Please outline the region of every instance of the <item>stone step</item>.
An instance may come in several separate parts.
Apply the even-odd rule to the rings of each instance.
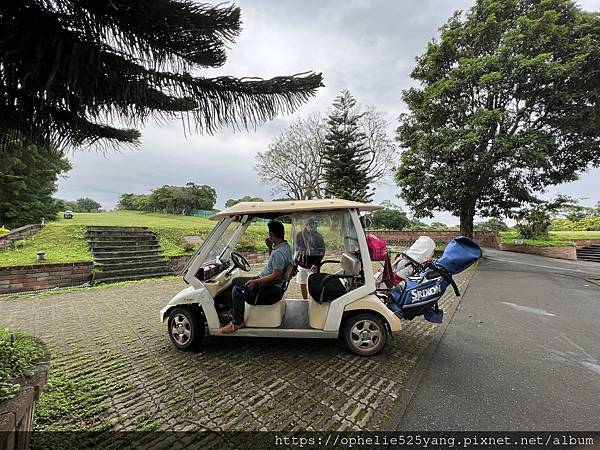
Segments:
[[[149,255],[142,255],[134,256],[136,255],[113,257],[94,257],[95,263],[104,264],[116,263],[120,262],[133,261],[148,261],[153,259],[158,260],[164,260],[164,257],[160,254],[151,254]]]
[[[165,264],[161,264],[163,265],[140,267],[136,267],[132,268],[115,270],[105,271],[96,271],[94,274],[94,279],[97,280],[118,277],[126,276],[149,275],[159,273],[169,273],[173,274],[171,267]]]
[[[156,238],[152,237],[152,238],[127,238],[111,240],[111,239],[92,240],[88,240],[89,246],[119,245],[145,245],[148,243],[154,243],[158,244],[159,242]]]
[[[88,230],[86,231],[99,232],[124,231],[128,232],[133,231],[131,232],[140,231],[150,231],[148,227],[136,227],[114,226],[89,226],[85,228]]]
[[[585,249],[587,250],[577,250],[576,254],[591,255],[600,255],[600,250],[589,250]]]
[[[170,276],[175,275],[171,270],[171,272],[155,273],[151,274],[133,275],[129,275],[119,276],[108,278],[104,278],[93,282],[96,284],[112,283],[116,282],[138,280],[148,278],[154,278],[166,276]]]
[[[160,250],[160,247],[158,243],[149,243],[145,244],[141,244],[135,245],[130,244],[122,245],[112,245],[92,246],[91,249],[94,254],[98,253],[107,252],[114,252],[129,251],[133,252],[143,250]]]
[[[161,265],[170,268],[170,261],[161,257],[158,257],[154,259],[149,258],[145,258],[138,260],[134,260],[124,261],[118,260],[115,262],[106,262],[96,263],[95,266],[98,270],[106,272],[106,271],[117,270],[132,268],[141,268],[146,267],[157,266]]]
[[[107,258],[129,257],[134,256],[143,256],[158,255],[162,254],[163,250],[161,249],[153,249],[151,250],[136,250],[126,251],[128,250],[120,251],[110,251],[94,252],[94,257],[102,259]]]
[[[155,234],[149,231],[145,232],[88,232],[87,236],[89,240],[117,240],[124,239],[122,240],[135,239],[156,239]]]
[[[577,260],[584,261],[596,262],[600,262],[600,256],[579,256],[578,254]]]

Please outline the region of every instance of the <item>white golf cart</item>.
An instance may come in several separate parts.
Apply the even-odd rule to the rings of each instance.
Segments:
[[[161,321],[167,320],[170,339],[179,350],[195,349],[206,334],[213,336],[307,338],[340,338],[350,350],[359,355],[368,356],[379,353],[385,346],[388,333],[401,330],[401,321],[375,294],[376,289],[371,261],[364,232],[359,219],[359,211],[379,210],[379,206],[337,199],[261,202],[241,202],[211,217],[219,221],[183,271],[184,281],[190,285],[173,297],[160,313]],[[325,244],[324,259],[313,266],[308,281],[309,299],[286,298],[286,290],[297,268],[293,262],[284,271],[281,286],[281,299],[273,304],[263,305],[251,300],[245,306],[245,326],[232,334],[223,334],[218,330],[226,323],[221,318],[219,307],[221,299],[231,295],[232,281],[244,271],[251,270],[250,263],[235,249],[246,231],[267,235],[266,219],[278,219],[285,223],[286,240],[296,249],[296,237],[309,221],[316,224]],[[253,221],[258,223],[249,228]]]

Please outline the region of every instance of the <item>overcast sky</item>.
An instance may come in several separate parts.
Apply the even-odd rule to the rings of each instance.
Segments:
[[[390,134],[396,128],[398,114],[406,110],[401,98],[401,91],[415,84],[409,77],[416,56],[422,54],[428,41],[438,35],[438,29],[456,9],[469,9],[474,1],[460,0],[403,0],[244,0],[235,2],[242,10],[243,31],[228,53],[228,60],[222,68],[202,72],[206,76],[222,75],[271,77],[312,70],[323,73],[325,87],[320,89],[317,95],[292,115],[280,117],[254,131],[244,132],[223,129],[212,135],[192,135],[186,137],[180,124],[176,122],[166,125],[148,124],[142,129],[143,139],[140,148],[103,154],[78,150],[71,155],[73,168],[59,183],[57,197],[72,200],[86,196],[99,201],[105,209],[113,209],[121,193],[148,193],[151,188],[166,184],[182,185],[189,181],[214,186],[218,193],[217,207],[222,207],[227,199],[249,195],[272,199],[270,187],[261,185],[254,169],[256,153],[266,149],[271,139],[278,134],[294,119],[316,111],[325,112],[341,89],[349,89],[362,105],[372,105],[385,114],[390,124]],[[558,192],[586,198],[582,203],[591,205],[600,199],[600,169],[581,174],[580,181],[550,189],[548,195]],[[398,190],[391,183],[378,187],[374,201],[390,200],[403,205],[396,197]],[[582,0],[578,3],[586,10],[600,10],[600,0]],[[434,219],[450,224],[458,223],[457,219],[442,211]]]

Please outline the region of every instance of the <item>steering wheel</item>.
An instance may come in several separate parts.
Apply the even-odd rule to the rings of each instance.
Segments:
[[[231,252],[231,259],[235,267],[236,267],[246,272],[250,271],[251,267],[249,263],[245,257],[241,254],[237,252]]]

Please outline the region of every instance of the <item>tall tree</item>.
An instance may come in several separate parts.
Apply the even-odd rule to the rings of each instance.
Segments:
[[[240,32],[240,9],[233,6],[199,4],[191,0],[117,0],[105,1],[83,0],[12,0],[0,2],[0,132],[12,139],[16,135],[25,135],[35,141],[78,146],[99,141],[104,144],[139,143],[140,133],[135,129],[152,117],[160,120],[182,118],[188,129],[211,132],[225,123],[243,127],[254,126],[280,113],[292,111],[314,94],[322,79],[320,74],[307,73],[269,79],[222,77],[208,78],[190,75],[197,69],[222,66],[226,59],[226,48]],[[127,128],[118,128],[110,124],[114,120],[124,123]]]
[[[410,221],[400,206],[394,204],[389,201],[385,201],[380,204],[385,207],[384,209],[378,210],[370,214],[370,228],[377,229],[402,230],[410,225]]]
[[[75,207],[74,212],[92,213],[97,213],[103,207],[100,203],[90,198],[86,197],[78,198],[75,203]]]
[[[418,217],[430,216],[435,210],[446,210],[460,217],[461,232],[472,236],[474,214],[492,217],[511,216],[521,204],[536,202],[535,195],[547,186],[574,180],[578,172],[590,165],[600,165],[600,17],[596,14],[583,13],[571,0],[478,0],[465,16],[458,12],[442,27],[440,39],[429,44],[425,54],[418,58],[412,77],[422,86],[404,91],[403,98],[411,112],[401,115],[397,138],[405,150],[395,177],[402,196]]]
[[[6,226],[12,228],[32,223],[38,223],[43,219],[54,220],[60,208],[61,204],[53,199],[52,195],[57,189],[56,182],[59,175],[71,169],[69,161],[65,157],[64,152],[54,147],[35,145],[19,139],[9,141],[5,139],[0,147],[0,226]]]
[[[333,108],[327,120],[327,133],[325,137],[323,158],[325,189],[327,195],[350,200],[361,201],[368,201],[373,194],[369,186],[373,180],[373,176],[369,174],[369,151],[365,134],[360,129],[359,123],[361,116],[356,107],[356,101],[348,90],[344,90],[334,101]]]
[[[282,194],[291,199],[303,200],[304,199],[323,198],[323,158],[325,121],[319,114],[313,114],[305,118],[296,120],[278,136],[274,138],[265,152],[258,152],[256,159],[256,170],[263,184],[271,186],[273,194],[278,195]]]
[[[322,198],[326,195],[325,190],[324,170],[325,136],[327,132],[327,122],[319,113],[313,113],[307,117],[296,120],[278,136],[271,141],[267,150],[257,154],[255,168],[263,184],[271,186],[273,195],[285,194],[289,199],[303,199]],[[359,114],[359,129],[365,136],[368,152],[365,159],[367,160],[366,169],[374,185],[393,172],[396,161],[396,146],[388,131],[389,125],[383,114],[372,107]]]

